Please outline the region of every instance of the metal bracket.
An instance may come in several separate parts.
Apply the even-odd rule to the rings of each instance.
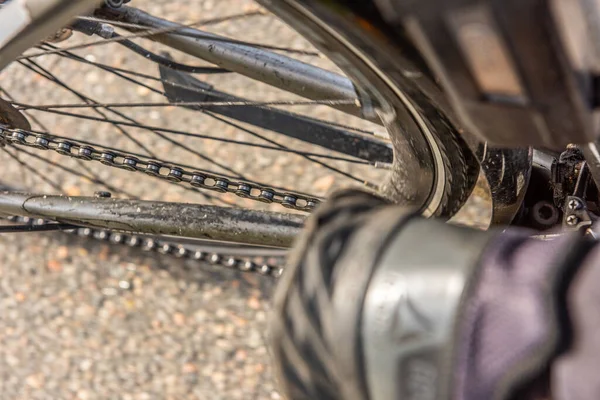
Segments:
[[[74,16],[89,10],[100,2],[97,0],[14,0],[0,8],[0,71],[23,52],[37,43],[44,38],[55,33],[69,22]]]
[[[391,144],[372,135],[361,134],[333,126],[308,117],[276,109],[250,105],[248,106],[227,106],[189,107],[201,111],[208,111],[221,115],[300,140],[342,153],[369,161],[391,162],[393,158],[393,150]],[[193,102],[206,101],[221,102],[247,100],[226,93],[215,90],[209,85],[186,73],[160,66],[159,69],[165,91],[170,102]]]
[[[563,229],[570,231],[579,231],[587,228],[591,226],[594,220],[585,205],[585,202],[580,198],[576,196],[568,196],[565,203],[565,211],[563,219]]]
[[[564,209],[563,226],[566,230],[577,231],[590,227],[596,218],[589,212],[584,200],[588,187],[590,180],[591,182],[590,170],[586,163],[582,162],[579,166],[579,172],[572,196],[568,196],[565,201]]]

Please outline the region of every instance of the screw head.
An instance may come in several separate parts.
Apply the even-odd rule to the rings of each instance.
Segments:
[[[568,208],[572,210],[577,210],[581,208],[582,206],[581,202],[579,200],[575,199],[571,199],[568,203]]]
[[[111,198],[112,194],[110,192],[104,191],[96,191],[94,194],[95,197],[100,198]]]
[[[574,215],[569,215],[566,219],[566,223],[571,226],[576,225],[579,221],[578,217],[577,217]]]

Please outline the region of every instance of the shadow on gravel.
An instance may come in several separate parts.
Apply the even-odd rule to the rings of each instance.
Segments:
[[[52,241],[56,242],[56,246],[64,246],[83,249],[89,253],[89,262],[97,265],[93,268],[100,275],[118,275],[118,271],[114,271],[117,262],[119,266],[127,265],[126,269],[132,270],[139,266],[148,267],[153,271],[160,271],[167,272],[172,279],[201,285],[206,283],[216,287],[219,283],[226,284],[233,282],[239,282],[238,290],[241,297],[249,296],[250,292],[257,289],[261,291],[264,297],[269,298],[275,286],[276,280],[253,273],[246,273],[229,269],[225,267],[212,265],[206,262],[179,259],[173,256],[147,252],[140,248],[100,241],[95,239],[83,238],[70,234],[40,234],[50,237]],[[124,290],[133,289],[120,281],[119,289]],[[162,280],[164,274],[156,278]]]

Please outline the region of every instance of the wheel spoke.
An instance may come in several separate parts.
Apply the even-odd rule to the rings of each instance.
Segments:
[[[202,159],[219,167],[227,171],[237,178],[245,179],[244,176],[228,167],[199,152],[195,151],[188,147],[172,139],[161,133],[154,130],[148,130],[148,131],[165,140],[187,151],[188,151]],[[90,104],[98,104],[93,100],[77,91],[74,90],[62,82],[48,71],[44,70],[40,67],[43,71],[49,75],[51,80]],[[158,157],[144,145],[136,139],[132,137],[130,133],[117,124],[113,124],[113,126],[131,140],[139,147],[152,157],[156,158]],[[142,126],[139,122],[132,118],[124,114],[109,107],[101,107],[108,111],[132,123],[137,127]],[[104,114],[101,110],[95,109],[96,112],[105,119],[108,119],[105,113]],[[35,64],[31,59],[29,62]]]
[[[118,103],[88,103],[35,105],[19,103],[12,104],[22,110],[32,109],[43,110],[50,109],[79,108],[137,108],[142,107],[146,108],[159,107],[228,107],[251,106],[296,106],[319,105],[335,106],[338,105],[350,105],[355,104],[354,100],[291,100],[269,101],[217,101],[195,102],[178,102],[174,103],[168,102],[154,102]]]
[[[376,160],[369,158],[366,147],[359,152],[345,151],[363,140],[388,148],[390,142],[377,138],[373,131],[305,116],[313,108],[286,111],[287,107],[327,106],[365,119],[354,85],[343,75],[282,53],[292,53],[304,56],[320,56],[318,51],[253,42],[250,35],[241,40],[218,36],[195,27],[263,15],[261,11],[252,11],[184,24],[180,24],[154,17],[144,11],[123,7],[119,9],[102,8],[93,16],[77,17],[69,29],[102,39],[81,44],[63,43],[64,35],[40,44],[17,60],[22,66],[45,82],[39,87],[48,91],[47,101],[42,101],[44,93],[14,98],[0,88],[9,101],[3,101],[3,108],[24,113],[35,127],[31,129],[11,120],[0,122],[0,139],[5,146],[2,150],[27,172],[27,177],[41,180],[62,193],[65,174],[75,177],[65,187],[77,182],[88,189],[91,184],[120,196],[136,199],[141,192],[135,185],[125,186],[122,182],[131,175],[122,170],[137,172],[139,176],[179,186],[170,198],[172,202],[186,190],[202,195],[208,201],[238,206],[251,200],[283,206],[295,211],[311,212],[323,199],[275,180],[269,175],[280,174],[285,178],[303,174],[298,189],[323,192],[344,182],[365,183],[357,174],[373,166]],[[178,39],[213,45],[219,55],[221,49],[231,49],[237,58],[246,52],[249,65],[256,58],[258,67],[278,66],[281,60],[289,60],[283,69],[298,67],[292,87],[264,80],[225,64],[221,59],[206,59],[169,42]],[[200,86],[163,74],[163,69],[186,74],[231,74],[256,80],[291,94],[287,100],[270,94],[241,97],[212,89],[229,80],[226,76],[200,77]],[[115,58],[103,51],[85,58],[72,52],[101,46],[115,42],[160,67],[160,75],[140,63],[137,55]],[[176,61],[156,49],[162,44],[200,58],[200,62]],[[73,71],[58,62],[79,62],[86,80],[77,82]],[[55,116],[72,118],[61,129],[44,127],[44,122],[56,120]],[[309,190],[312,175],[303,176],[306,167],[325,171]],[[260,162],[253,163],[242,154],[261,149]],[[195,96],[173,96],[172,87],[199,94]],[[116,82],[124,87],[121,94],[101,86]],[[94,61],[96,55],[103,62],[106,56],[114,60],[115,66]],[[158,182],[158,194],[171,189]],[[178,110],[198,110],[201,122],[189,112]],[[46,55],[59,56],[36,62],[35,58]],[[274,182],[285,184],[293,189],[273,185]],[[282,156],[270,152],[283,153],[299,157]],[[139,38],[150,39],[144,42],[132,41]],[[243,118],[244,114],[252,115],[249,121]],[[156,110],[167,110],[160,117]],[[322,72],[324,76],[314,76],[315,71]],[[53,95],[64,90],[63,97]],[[272,156],[273,160],[265,160],[264,155]],[[273,114],[285,116],[276,119]]]
[[[283,146],[263,146],[254,143],[230,140],[197,134],[143,125],[136,121],[113,109],[114,104],[101,104],[74,90],[32,60],[27,61],[34,64],[36,68],[30,66],[23,62],[19,62],[27,68],[64,88],[87,102],[86,104],[66,105],[57,104],[53,105],[30,105],[12,101],[14,105],[24,111],[29,110],[34,110],[50,112],[56,114],[109,123],[131,140],[151,156],[156,156],[121,126],[128,126],[143,129],[158,135],[162,138],[187,150],[204,159],[217,165],[226,170],[235,174],[240,178],[241,175],[207,157],[196,151],[192,151],[190,148],[168,138],[160,133],[161,132],[191,136],[204,139],[221,141],[254,147],[287,152],[303,156],[310,156],[356,163],[368,164],[363,161],[323,154],[295,151]],[[85,115],[56,111],[62,108],[90,108],[96,111],[102,118],[96,118]],[[110,119],[98,108],[104,108],[129,121],[130,122],[126,122]],[[188,102],[184,104],[189,106],[201,103],[215,105],[229,102]],[[169,105],[173,103],[165,103],[165,105]]]
[[[14,154],[8,150],[4,147],[0,147],[0,151],[1,150],[16,162],[22,167],[28,171],[31,172],[34,177],[46,183],[59,193],[63,192],[62,186],[58,183],[48,178],[46,175],[42,174],[21,160]]]
[[[157,89],[144,83],[124,75],[111,68],[102,66],[98,63],[97,67],[113,74],[131,83],[149,90],[154,93],[161,95],[167,95],[162,91]],[[59,52],[58,55],[62,55],[64,58],[64,54],[66,54],[71,58],[75,59],[79,61],[84,62],[85,59],[76,55],[72,53],[68,53]],[[58,49],[57,47],[49,44],[44,45],[51,48]]]
[[[34,72],[36,72],[47,79],[73,94],[89,104],[95,104],[94,100],[73,89],[59,79],[49,71],[42,67],[33,60],[27,61],[35,67],[33,68],[25,62],[19,62],[24,66]],[[152,151],[139,141],[133,137],[130,133],[121,126],[116,124],[112,124],[115,129],[116,129],[143,150],[151,157],[155,157]],[[96,113],[106,120],[109,120],[103,111],[96,108],[92,108]]]
[[[286,47],[276,46],[259,43],[245,41],[229,38],[219,38],[215,40],[229,43],[238,44],[253,47],[279,51],[296,54],[316,57],[321,56],[319,52],[305,50]],[[79,16],[77,20],[91,21],[106,24],[108,24],[133,30],[149,30],[148,26],[130,23],[116,20],[104,19],[93,17],[89,17]],[[209,38],[209,36],[200,32],[183,32],[175,31],[171,34],[182,36],[196,38]],[[261,15],[266,15],[261,13],[251,13],[246,15],[246,17]]]
[[[285,146],[278,143],[250,130],[230,121],[228,121],[208,111],[207,110],[206,114],[221,122],[236,128],[242,131],[250,134],[254,136],[262,139],[283,149],[290,149]],[[359,183],[363,183],[363,180],[330,165],[326,163],[316,159],[312,156],[303,155],[302,157],[306,159],[331,171],[347,177],[354,181]]]
[[[88,120],[139,128],[146,130],[154,130],[180,136],[192,137],[226,143],[241,145],[269,150],[284,152],[301,155],[305,155],[318,157],[326,159],[331,159],[362,164],[366,163],[363,161],[337,157],[325,154],[315,153],[310,152],[298,151],[291,149],[283,149],[279,147],[265,145],[249,142],[210,136],[206,135],[178,130],[127,122],[110,119],[100,118],[81,114],[73,113],[51,109],[45,109],[46,112]],[[35,106],[30,109],[34,110]]]
[[[41,129],[46,132],[49,132],[49,129],[34,115],[26,110],[23,110],[22,113],[26,115],[27,119],[35,124]],[[4,95],[9,101],[14,102],[16,101],[16,98],[9,93],[5,88],[1,87],[0,88],[0,92],[4,93]]]
[[[306,197],[315,197],[310,194],[291,189],[254,180],[248,180],[247,182],[253,184],[272,188],[284,192],[293,192]],[[87,140],[80,139],[76,139],[79,143],[100,148],[104,150],[110,151],[116,154],[122,154],[123,150]],[[67,141],[74,139],[72,138],[45,132],[33,130],[27,132],[30,133],[44,136],[53,139],[59,139]],[[181,167],[191,170],[198,170],[197,166],[188,165],[180,162],[174,162],[169,160],[159,159],[156,160],[166,164],[174,166]],[[127,151],[127,155],[143,158],[147,156],[140,154],[135,152]],[[237,179],[235,176],[224,174],[217,174],[231,180]],[[211,175],[217,175],[215,172],[208,170],[200,170]]]
[[[134,195],[116,187],[95,176],[88,175],[84,174],[79,171],[43,157],[38,154],[29,151],[23,148],[19,148],[17,151],[28,156],[36,159],[54,167],[63,171],[79,177],[90,181],[95,184],[101,185],[106,189],[111,192],[126,196],[135,199],[138,198]]]
[[[76,160],[80,168],[86,171],[89,176],[85,176],[85,178],[89,179],[93,182],[102,184],[108,190],[115,193],[124,195],[132,199],[138,199],[138,197],[130,193],[123,191],[123,190],[108,184],[104,181],[84,162],[80,160]],[[217,201],[227,205],[234,205],[231,203],[225,202],[220,198],[200,190],[193,188],[182,186],[175,182],[169,182],[167,183],[181,187],[189,191],[199,194],[204,197],[204,199],[212,203]],[[23,152],[35,157],[34,153],[30,153],[22,149],[18,149],[19,152]],[[43,158],[43,161],[50,162],[49,160]],[[61,168],[60,163],[57,167]]]
[[[211,90],[174,81],[162,77],[158,77],[122,68],[111,66],[89,60],[66,51],[58,54],[60,56],[81,62],[95,67],[111,73],[121,78],[127,78],[121,74],[126,74],[158,82],[171,87],[184,89],[187,91],[205,95],[212,92]],[[321,124],[348,130],[374,136],[376,134],[371,130],[363,129],[326,120],[310,118],[314,122]],[[158,94],[165,94],[162,92],[149,86],[145,86],[142,82],[128,80],[128,81],[146,88]],[[56,47],[48,44],[48,46]]]
[[[231,73],[231,71],[222,68],[202,66],[192,66],[175,62],[175,61],[169,59],[151,52],[144,48],[129,40],[119,41],[118,43],[141,56],[145,59],[149,61],[172,69],[189,73],[204,74],[214,74]]]
[[[186,24],[161,28],[146,29],[145,31],[112,38],[104,39],[87,43],[70,46],[54,50],[48,50],[36,53],[24,55],[17,58],[16,60],[28,59],[57,53],[66,50],[75,50],[79,49],[105,45],[111,43],[136,38],[151,37],[159,34],[172,33],[182,29],[193,27],[206,26],[247,17],[248,16],[262,14],[258,11],[250,11],[252,12],[241,13],[228,16],[215,18],[206,20],[202,20]]]

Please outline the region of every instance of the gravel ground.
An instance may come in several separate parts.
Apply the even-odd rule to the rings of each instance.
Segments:
[[[0,237],[0,397],[26,399],[280,399],[272,378],[264,337],[272,282],[262,278],[147,254],[138,250],[97,243],[61,234],[20,234]],[[350,182],[339,175],[315,166],[303,158],[276,151],[242,150],[215,140],[185,139],[188,151],[135,128],[126,131],[163,159],[170,159],[262,181],[322,195]],[[87,175],[81,178],[23,154],[17,156],[38,172],[27,171],[8,156],[0,152],[7,184],[49,193],[62,192],[72,195],[87,195],[104,188],[96,182],[101,178],[122,189],[118,196],[171,201],[207,202],[202,194],[146,177],[132,178],[131,173],[69,160],[63,165]],[[151,89],[161,87],[148,80],[149,89],[124,83],[121,79],[88,66],[67,61],[56,56],[38,57],[37,62],[74,88],[101,102],[165,101]],[[190,130],[214,137],[265,143],[257,134],[278,141],[277,135],[256,130],[250,135],[197,112],[172,108],[126,110],[127,117],[155,126]],[[163,0],[143,3],[134,1],[134,5],[143,6],[154,14],[181,22],[199,21],[255,8],[251,0],[197,0],[182,2]],[[17,64],[0,75],[2,87],[22,103],[37,104],[81,102],[79,98]],[[30,113],[42,123],[35,128],[126,149],[140,150],[112,125],[36,112]],[[246,40],[305,49],[311,46],[272,17],[260,16],[210,27],[211,31]],[[87,60],[156,75],[156,67],[114,44],[76,51]],[[221,89],[254,99],[288,99],[292,97],[241,77],[229,75],[200,77]],[[306,107],[299,111],[368,129],[364,123],[322,107]],[[380,182],[383,172],[339,162],[335,166],[368,182]],[[213,157],[231,170],[215,167],[192,151]],[[476,207],[468,209],[465,219],[474,221],[482,212],[475,198]],[[227,203],[248,206],[256,205],[232,196],[223,198]],[[312,57],[304,60],[335,70],[327,60]],[[302,142],[285,141],[296,150],[314,150]],[[93,40],[76,34],[65,46]],[[64,163],[64,157],[47,153],[46,160]],[[172,51],[178,61],[199,62]],[[98,116],[93,110],[75,111],[85,115]],[[162,48],[141,40],[144,45],[158,51]]]
[[[33,235],[29,236],[5,236],[2,241],[0,281],[0,391],[2,398],[39,399],[279,399],[271,374],[264,337],[271,281],[252,276],[212,269],[208,266],[189,265],[169,258],[149,257],[140,251],[102,245],[64,235]]]

